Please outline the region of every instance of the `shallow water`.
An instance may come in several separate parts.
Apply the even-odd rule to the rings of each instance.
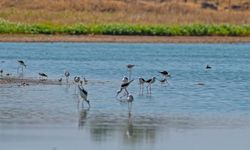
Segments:
[[[22,59],[28,64],[23,76],[38,78],[37,72],[46,72],[51,80],[63,77],[64,70],[70,70],[72,79],[75,75],[85,76],[88,80],[103,81],[90,83],[84,87],[88,90],[91,107],[88,111],[85,104],[84,110],[78,107],[78,97],[75,93],[75,85],[44,85],[18,86],[14,84],[8,85],[0,85],[0,149],[33,149],[39,147],[43,149],[81,149],[85,148],[96,149],[114,147],[118,149],[160,149],[164,148],[175,149],[244,149],[250,145],[246,139],[250,139],[250,57],[249,44],[147,44],[93,43],[0,43],[0,69],[17,76],[17,60]],[[136,64],[131,74],[134,81],[129,88],[135,99],[133,103],[131,114],[128,114],[128,108],[126,103],[122,103],[116,100],[115,95],[123,76],[128,75],[126,67],[128,63]],[[139,95],[138,77],[150,78],[154,76],[160,78],[158,71],[167,70],[172,74],[168,84],[162,86],[158,81],[152,85],[152,95],[147,95],[145,90],[143,95]],[[207,64],[213,67],[210,71],[204,68]]]

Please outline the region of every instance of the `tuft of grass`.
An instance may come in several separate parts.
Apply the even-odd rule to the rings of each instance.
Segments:
[[[159,36],[250,36],[250,25],[241,25],[219,24],[200,24],[178,25],[151,25],[129,24],[91,24],[87,25],[83,24],[65,25],[45,24],[27,24],[15,23],[7,21],[2,19],[0,22],[0,34],[47,34],[51,35],[56,34],[81,35],[85,35],[89,34],[96,35],[136,35]]]

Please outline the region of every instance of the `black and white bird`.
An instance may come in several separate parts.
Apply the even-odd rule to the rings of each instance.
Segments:
[[[208,65],[207,64],[206,69],[212,69],[212,67]]]
[[[165,71],[159,71],[159,72],[164,78],[169,77],[170,77],[170,75],[168,71],[164,70]]]
[[[78,87],[81,99],[83,100],[82,103],[82,108],[83,106],[84,101],[88,103],[89,109],[90,107],[90,102],[87,97],[88,97],[88,92],[82,87],[84,86],[78,85]]]
[[[79,76],[75,76],[74,78],[75,88],[75,93],[77,93],[77,86],[79,85],[80,81],[80,77]]]
[[[132,72],[132,68],[136,65],[132,64],[128,64],[127,66],[129,77],[128,79],[131,80]]]
[[[70,75],[69,71],[65,70],[64,74],[66,78],[66,82],[68,83],[68,80]]]
[[[151,94],[151,85],[155,82],[156,78],[157,77],[152,77],[152,78],[145,81],[147,84],[148,82],[147,89],[147,93]],[[148,90],[148,88],[149,88],[149,89]]]
[[[128,108],[130,114],[132,107],[132,103],[134,100],[134,99],[133,95],[130,94],[127,96]]]
[[[74,79],[74,81],[77,85],[80,81],[80,77],[79,76],[75,76]]]
[[[117,92],[116,98],[124,89],[125,91],[125,95],[128,96],[129,94],[128,89],[127,91],[127,87],[131,84],[130,83],[134,81],[132,80],[129,81],[125,83],[122,83],[119,90]]]
[[[23,74],[23,68],[26,68],[27,65],[25,64],[23,60],[19,60],[17,61],[19,64],[17,71],[19,74],[19,72],[20,67]]]
[[[48,77],[48,75],[44,73],[38,73],[39,75],[39,79],[46,80]]]
[[[139,91],[139,93],[143,95],[144,89],[144,87],[145,79],[141,77],[139,77],[140,93]]]

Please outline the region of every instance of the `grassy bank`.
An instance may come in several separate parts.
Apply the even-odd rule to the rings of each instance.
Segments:
[[[25,24],[9,22],[4,20],[0,20],[0,33],[3,34],[45,34],[52,35],[56,34],[77,35],[134,35],[167,36],[250,36],[250,25],[231,25],[227,24],[213,25],[201,24],[179,25],[148,25],[126,24],[94,24],[86,25],[82,24],[68,25],[42,24]]]

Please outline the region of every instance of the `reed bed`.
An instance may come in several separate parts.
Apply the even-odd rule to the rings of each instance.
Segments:
[[[136,35],[159,36],[250,36],[250,25],[241,25],[219,24],[198,24],[176,25],[151,25],[129,24],[83,24],[67,25],[45,24],[31,24],[17,23],[11,22],[4,20],[0,20],[0,34],[46,34],[51,35],[59,34],[72,35]]]

